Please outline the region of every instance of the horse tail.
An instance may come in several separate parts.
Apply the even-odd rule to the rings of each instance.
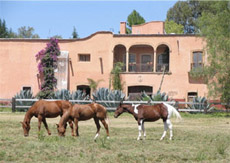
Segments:
[[[176,118],[180,120],[182,119],[181,115],[180,114],[177,110],[176,108],[169,104],[165,103],[162,103],[167,107],[168,111],[168,117],[169,119],[172,115],[176,115]]]

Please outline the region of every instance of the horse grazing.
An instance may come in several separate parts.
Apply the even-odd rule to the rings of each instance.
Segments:
[[[108,125],[105,120],[107,119],[107,111],[105,107],[101,105],[96,103],[91,103],[93,104],[87,104],[83,105],[77,104],[74,105],[71,110],[67,111],[62,117],[57,125],[57,129],[60,136],[64,136],[65,134],[65,126],[66,122],[70,119],[74,121],[75,125],[76,136],[79,136],[78,127],[78,122],[81,121],[88,120],[92,118],[94,118],[94,121],[96,125],[97,129],[96,136],[95,134],[94,141],[99,136],[100,126],[99,120],[101,121],[104,126],[105,130],[106,128],[107,138],[109,138],[109,132]]]
[[[153,122],[159,120],[160,118],[163,119],[164,125],[164,131],[162,136],[160,140],[163,140],[166,134],[168,127],[170,130],[170,140],[172,140],[173,134],[172,128],[172,124],[170,120],[170,116],[171,118],[172,114],[175,114],[177,118],[181,119],[181,117],[179,113],[174,107],[170,105],[165,103],[160,103],[162,104],[150,105],[136,105],[120,104],[116,110],[114,114],[115,119],[116,118],[120,115],[125,112],[132,114],[137,121],[138,122],[138,126],[139,134],[137,140],[140,140],[142,135],[141,136],[141,132],[142,130],[144,135],[144,139],[146,138],[146,134],[144,126],[144,122]]]
[[[46,118],[54,118],[60,115],[61,117],[67,110],[71,109],[72,105],[70,102],[61,100],[59,101],[48,101],[40,100],[36,102],[35,102],[26,113],[23,122],[21,122],[23,130],[24,130],[24,136],[28,136],[29,134],[30,126],[30,122],[33,116],[36,116],[34,117],[38,118],[38,129],[40,132],[41,124],[42,121],[49,135],[51,135],[51,133],[49,129],[46,121]],[[72,135],[74,134],[73,129],[73,125],[72,121],[69,121],[69,124],[72,130]]]

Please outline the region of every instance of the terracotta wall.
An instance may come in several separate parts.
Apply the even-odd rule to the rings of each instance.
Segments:
[[[78,85],[88,85],[87,77],[96,81],[101,79],[104,81],[99,83],[99,87],[109,87],[109,81],[110,73],[113,67],[114,47],[120,44],[126,47],[127,52],[132,45],[146,45],[151,46],[154,50],[154,58],[156,55],[156,49],[159,45],[164,44],[168,46],[170,50],[170,73],[166,74],[163,84],[162,90],[170,95],[170,97],[180,99],[186,99],[189,91],[197,91],[199,96],[207,96],[207,89],[205,84],[189,83],[188,73],[190,70],[191,53],[195,50],[203,50],[204,44],[201,38],[193,36],[179,35],[142,35],[138,36],[122,35],[114,35],[110,32],[99,32],[87,38],[76,40],[60,40],[59,44],[62,51],[68,51],[71,62],[69,69],[69,87],[70,91],[75,91]],[[37,63],[35,58],[35,54],[46,46],[46,43],[50,40],[39,40],[41,39],[28,40],[18,39],[20,40],[0,39],[0,98],[10,98],[22,89],[23,86],[30,86],[35,94],[39,92],[37,77]],[[121,75],[124,83],[124,92],[127,94],[128,86],[141,85],[153,86],[153,92],[156,92],[159,87],[162,76],[162,73],[154,73],[124,73]],[[78,58],[78,54],[90,54],[91,58],[90,62],[80,62]]]

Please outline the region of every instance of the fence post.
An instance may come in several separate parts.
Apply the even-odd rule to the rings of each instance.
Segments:
[[[15,112],[16,110],[16,98],[14,96],[12,99],[12,112]]]

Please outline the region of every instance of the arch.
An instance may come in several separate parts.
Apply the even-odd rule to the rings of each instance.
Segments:
[[[118,62],[124,63],[122,64],[124,65],[122,70],[125,71],[126,71],[126,65],[125,67],[126,63],[126,47],[124,45],[120,44],[119,44],[115,46],[114,45],[113,53],[114,57],[113,55],[113,65],[114,65]]]
[[[137,44],[130,46],[128,50],[128,55],[129,53],[128,59],[129,57],[128,64],[129,64],[128,69],[129,72],[153,72],[154,58],[154,50],[153,46],[146,44]]]
[[[160,46],[159,44],[156,50],[156,72],[163,72],[165,69],[165,72],[169,72],[170,60],[170,50],[168,46],[169,45],[164,44],[160,44]]]

